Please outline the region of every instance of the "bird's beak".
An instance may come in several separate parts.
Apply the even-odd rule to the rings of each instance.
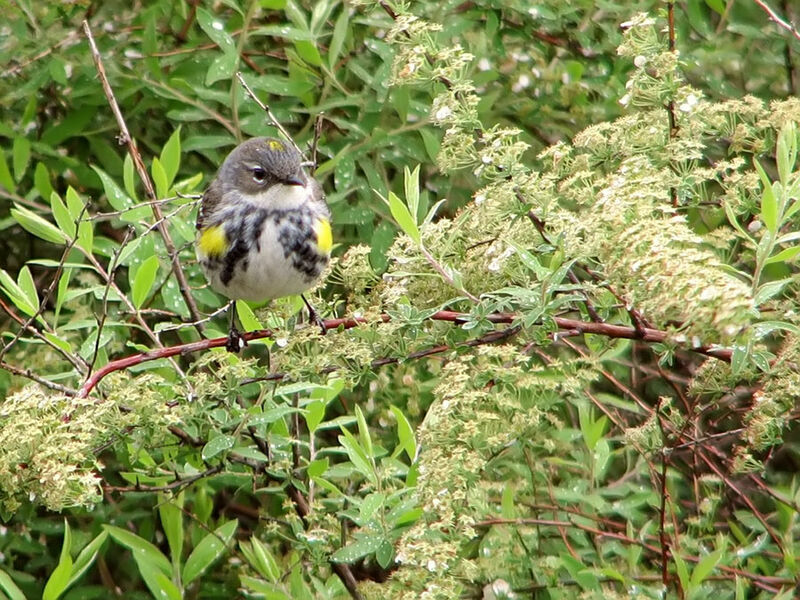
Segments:
[[[289,185],[296,185],[300,186],[305,187],[306,183],[305,179],[300,175],[295,175],[297,176],[292,176],[286,179],[285,183]]]

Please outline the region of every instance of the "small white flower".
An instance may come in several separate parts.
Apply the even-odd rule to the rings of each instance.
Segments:
[[[287,347],[288,343],[288,339],[286,338],[279,338],[275,340],[276,345],[281,348]]]
[[[518,93],[523,90],[527,88],[531,85],[531,81],[530,77],[526,74],[521,74],[517,80],[512,86],[512,92]]]
[[[478,194],[475,198],[475,204],[478,205],[482,204],[486,199],[486,195],[484,194]]]
[[[626,107],[630,104],[631,100],[631,98],[630,94],[626,94],[619,100],[619,104],[625,107]]]
[[[491,63],[488,59],[484,57],[479,60],[478,65],[478,69],[481,71],[487,71],[491,69]]]
[[[442,106],[435,114],[435,118],[440,121],[445,119],[449,117],[453,114],[451,108],[447,106]]]
[[[637,55],[634,59],[633,63],[637,68],[641,68],[647,63],[647,59],[645,56],[641,55]]]
[[[426,568],[431,572],[435,572],[437,566],[436,562],[432,559],[429,559],[427,563]]]

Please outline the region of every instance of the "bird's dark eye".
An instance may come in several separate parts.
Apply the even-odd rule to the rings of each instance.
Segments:
[[[255,182],[261,184],[265,181],[267,177],[267,173],[264,169],[260,167],[253,168],[253,178]]]

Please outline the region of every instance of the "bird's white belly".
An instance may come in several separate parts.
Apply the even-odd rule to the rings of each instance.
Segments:
[[[301,293],[311,287],[316,282],[293,266],[291,253],[286,257],[283,245],[279,242],[279,227],[269,218],[264,224],[260,240],[260,251],[253,245],[245,263],[240,263],[234,271],[233,276],[226,286],[221,280],[219,271],[210,278],[211,287],[216,291],[232,299],[241,299],[254,302],[262,302],[268,300]]]

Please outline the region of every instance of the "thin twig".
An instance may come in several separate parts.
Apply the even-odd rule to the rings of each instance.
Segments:
[[[107,77],[101,57],[90,28],[88,21],[84,20],[83,26],[106,98],[114,115],[121,132],[118,140],[120,144],[127,144],[130,155],[144,187],[146,195],[150,201],[158,200],[156,192],[135,142],[130,134]],[[154,203],[150,205],[155,218],[159,224],[158,228],[171,261],[172,269],[178,283],[179,289],[194,320],[198,323],[202,318],[192,295],[180,262],[179,256],[167,226],[163,221],[163,215],[159,205]],[[202,325],[197,325],[198,332],[202,335]]]
[[[13,365],[7,362],[0,360],[0,369],[3,369],[14,375],[29,379],[49,389],[63,393],[68,396],[77,396],[79,391],[48,380],[32,372],[31,369],[24,369]]]
[[[779,16],[767,3],[762,0],[753,0],[755,4],[762,8],[767,14],[770,20],[777,24],[780,27],[787,31],[798,40],[800,40],[800,31],[790,23]]]
[[[301,156],[304,155],[302,151],[293,139],[277,119],[272,112],[268,105],[263,103],[255,94],[248,84],[246,82],[241,72],[236,73],[237,78],[247,93],[267,115],[269,119],[272,123],[284,137],[297,151]]]

